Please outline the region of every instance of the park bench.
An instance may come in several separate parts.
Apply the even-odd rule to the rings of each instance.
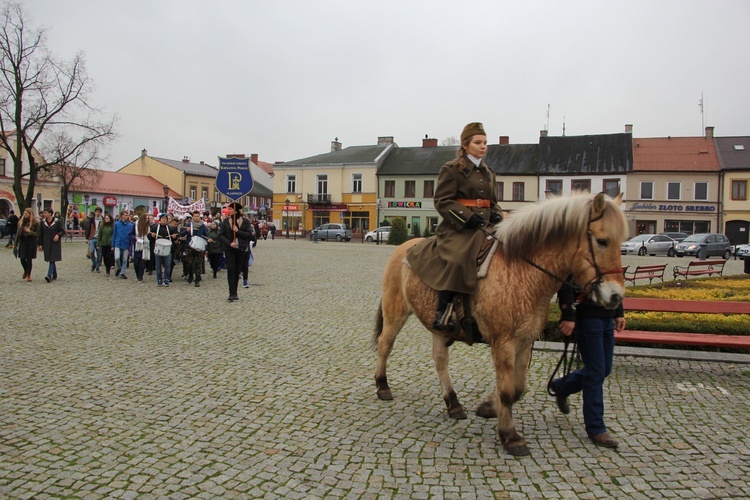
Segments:
[[[750,349],[750,336],[702,333],[669,332],[625,330],[614,334],[616,342],[622,342],[701,346],[747,349]],[[623,307],[625,311],[667,312],[682,313],[713,314],[750,314],[750,303],[744,302],[712,301],[658,299],[650,298],[630,298],[626,297],[623,301]]]
[[[83,237],[84,235],[84,230],[82,229],[74,230],[70,229],[72,230],[66,230],[64,240],[73,242],[72,241],[74,237]]]
[[[679,277],[683,277],[686,279],[690,276],[701,276],[722,275],[724,266],[726,262],[725,260],[713,260],[709,261],[692,261],[686,266],[674,266],[673,271],[673,276],[675,280]]]
[[[648,279],[650,285],[654,279],[659,279],[663,281],[665,269],[667,265],[666,263],[661,265],[645,265],[637,266],[635,270],[631,272],[627,272],[627,267],[624,271],[624,279],[635,284],[636,280],[641,279]]]

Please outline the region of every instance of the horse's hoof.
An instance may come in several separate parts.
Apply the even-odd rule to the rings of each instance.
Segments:
[[[467,419],[467,415],[463,407],[462,406],[458,406],[458,407],[450,409],[448,409],[448,413],[449,417],[458,420]]]
[[[391,391],[389,387],[385,389],[378,389],[377,392],[377,397],[381,400],[392,400],[394,399]]]
[[[504,447],[507,452],[511,455],[515,457],[519,457],[530,456],[531,454],[526,444],[524,443],[507,443]]]
[[[484,418],[496,418],[497,414],[493,403],[488,401],[483,401],[479,406],[476,411],[477,416]]]

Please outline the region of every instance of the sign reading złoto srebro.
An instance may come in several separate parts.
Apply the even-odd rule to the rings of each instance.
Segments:
[[[250,158],[219,158],[219,166],[216,181],[216,187],[218,191],[233,200],[237,200],[250,193],[253,186],[253,181],[249,165]]]

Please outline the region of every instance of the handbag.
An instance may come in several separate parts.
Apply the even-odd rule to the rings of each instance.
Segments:
[[[167,226],[167,230],[168,238],[159,238],[158,229],[157,230],[157,237],[155,241],[155,245],[154,250],[155,255],[165,257],[171,255],[172,243],[171,238],[169,238],[169,229]]]

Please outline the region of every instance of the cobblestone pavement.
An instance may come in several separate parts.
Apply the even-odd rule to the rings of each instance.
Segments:
[[[537,351],[530,367],[528,392],[515,408],[516,425],[528,441],[533,456],[517,459],[502,452],[495,435],[494,423],[474,416],[460,422],[447,418],[432,360],[429,335],[412,318],[397,341],[388,370],[395,401],[377,401],[373,378],[375,355],[370,344],[382,270],[392,247],[355,243],[276,240],[259,243],[249,289],[240,289],[240,302],[228,304],[225,275],[196,288],[178,280],[168,289],[156,288],[154,276],[148,284],[90,273],[82,242],[65,243],[57,282],[44,283],[44,261],[37,259],[33,283],[21,282],[21,266],[4,247],[0,255],[4,331],[0,345],[0,496],[18,498],[99,497],[130,498],[563,498],[750,498],[750,374],[745,366],[727,363],[619,357],[606,387],[610,430],[622,441],[618,452],[597,448],[588,441],[583,428],[580,397],[572,398],[572,414],[561,415],[544,388],[558,354]],[[493,373],[486,346],[454,346],[451,372],[456,389],[467,408],[474,408],[492,388]]]

